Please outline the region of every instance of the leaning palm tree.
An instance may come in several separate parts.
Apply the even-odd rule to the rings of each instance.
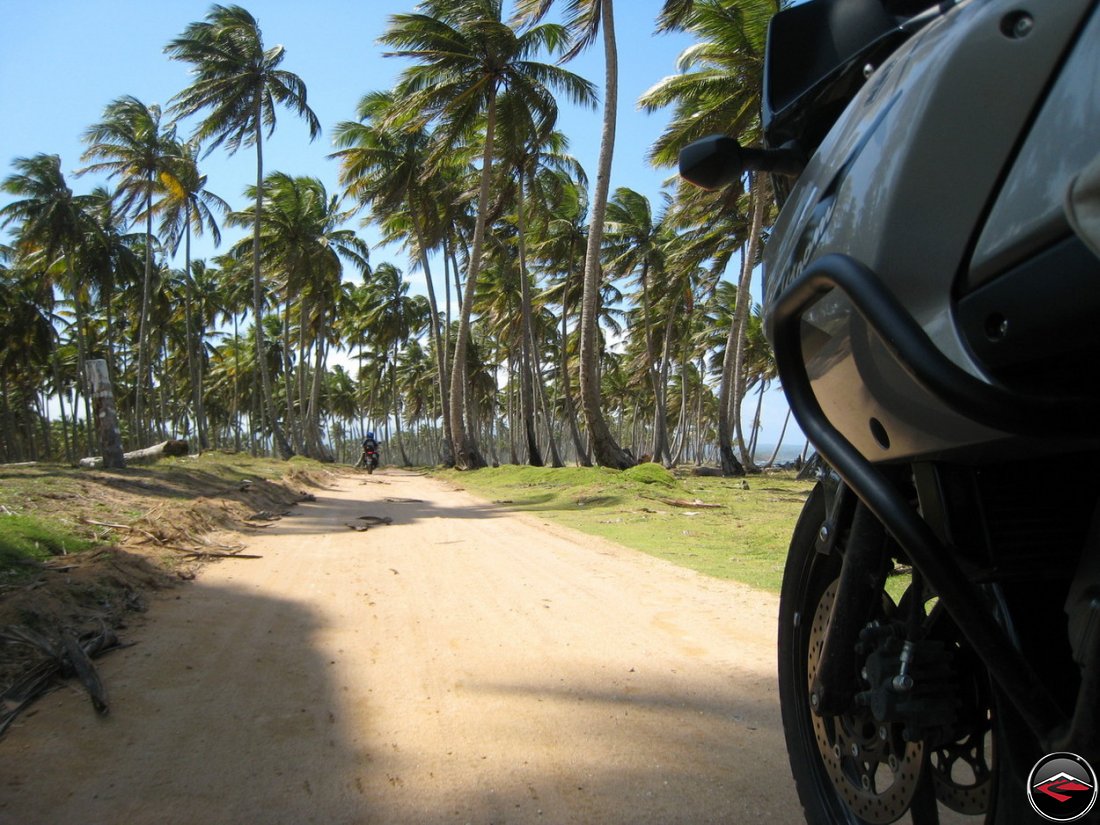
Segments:
[[[184,277],[185,313],[189,375],[192,387],[195,420],[200,449],[208,449],[205,416],[203,406],[201,360],[199,353],[203,338],[194,336],[193,291],[194,277],[191,258],[191,240],[192,232],[200,236],[205,229],[210,230],[215,245],[220,244],[220,231],[213,212],[227,213],[230,207],[221,197],[206,189],[207,176],[200,172],[196,155],[199,145],[192,140],[181,145],[168,173],[164,175],[165,195],[160,204],[161,220],[160,231],[173,255],[183,241],[185,253]]]
[[[570,59],[589,47],[602,31],[605,63],[604,105],[600,147],[595,185],[591,200],[591,212],[585,263],[581,317],[580,383],[582,403],[595,457],[599,465],[625,469],[635,462],[615,441],[602,411],[599,362],[599,304],[603,275],[600,263],[600,255],[616,133],[618,85],[618,62],[614,20],[613,0],[563,0],[566,24],[572,35],[572,44],[564,58]],[[519,9],[522,19],[533,21],[541,20],[554,4],[554,0],[520,0]]]
[[[426,0],[418,6],[419,13],[395,15],[381,41],[395,49],[388,54],[417,61],[402,73],[396,92],[406,100],[406,110],[425,120],[437,119],[435,161],[442,158],[469,135],[480,129],[482,153],[478,205],[456,343],[449,398],[456,466],[470,469],[486,464],[478,448],[474,423],[466,411],[468,381],[467,357],[472,309],[482,257],[494,160],[498,96],[505,91],[521,95],[530,110],[547,119],[556,108],[555,91],[563,92],[575,103],[588,104],[594,99],[593,85],[561,67],[531,60],[542,50],[558,54],[567,43],[563,27],[546,23],[518,32],[502,19],[502,0]]]
[[[105,173],[109,179],[118,179],[116,195],[121,213],[145,222],[145,264],[139,326],[137,382],[135,388],[135,420],[139,435],[145,435],[144,404],[150,383],[148,373],[151,358],[149,350],[151,303],[155,247],[152,226],[154,197],[163,193],[163,181],[179,148],[174,128],[163,125],[160,106],[146,104],[131,96],[123,96],[107,104],[101,121],[87,128],[83,137],[88,146],[81,158],[88,163],[79,173]]]
[[[209,142],[207,152],[224,144],[231,155],[243,147],[256,147],[256,190],[253,231],[253,303],[256,351],[265,352],[262,318],[263,292],[260,264],[260,231],[264,190],[263,143],[265,128],[268,136],[273,133],[276,123],[276,105],[285,106],[306,120],[312,141],[322,132],[319,121],[307,102],[307,88],[299,76],[279,68],[286,50],[280,45],[265,50],[261,31],[255,17],[239,6],[214,5],[203,22],[190,23],[181,36],[171,41],[165,50],[170,57],[193,65],[194,82],[173,98],[172,111],[180,117],[206,113],[196,130],[196,137]],[[277,419],[270,374],[265,360],[260,358],[260,368],[265,408],[278,452],[285,459],[294,454]]]

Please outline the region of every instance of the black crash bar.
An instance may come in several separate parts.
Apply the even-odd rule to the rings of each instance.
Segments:
[[[1032,667],[983,604],[984,598],[955,562],[955,556],[887,479],[828,421],[814,393],[802,354],[801,320],[805,311],[831,289],[839,289],[913,379],[960,413],[980,423],[1011,433],[1049,432],[1053,421],[1061,420],[1073,431],[1094,432],[1100,411],[1095,401],[1020,397],[972,377],[944,356],[910,315],[867,267],[846,255],[830,254],[814,262],[788,287],[771,310],[769,325],[778,371],[795,418],[817,450],[896,539],[920,574],[936,593],[966,639],[1041,743],[1049,743],[1066,727],[1067,717]]]

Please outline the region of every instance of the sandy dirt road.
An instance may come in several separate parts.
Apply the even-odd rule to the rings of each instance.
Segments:
[[[46,697],[0,741],[0,824],[167,825],[174,823],[780,823],[801,821],[784,754],[774,682],[774,598],[516,514],[424,477],[384,473],[341,479],[247,544],[261,559],[224,561],[207,568],[196,582],[154,598],[149,613],[123,633],[138,644],[98,662],[113,707],[108,718],[96,718],[85,696],[69,688]],[[361,515],[391,516],[394,524],[357,534],[345,526]]]

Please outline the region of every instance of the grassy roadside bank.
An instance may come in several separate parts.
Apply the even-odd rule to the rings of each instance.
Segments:
[[[739,479],[675,475],[652,463],[621,472],[599,468],[538,468],[512,465],[473,471],[439,471],[433,475],[489,500],[636,549],[712,576],[734,580],[777,593],[791,531],[812,484],[794,480],[794,473],[778,473]]]
[[[208,557],[235,551],[236,537],[257,513],[284,511],[327,475],[328,469],[316,462],[299,459],[282,462],[211,452],[196,457],[164,458],[155,463],[114,471],[77,469],[55,463],[0,467],[0,631],[20,626],[56,642],[62,629],[77,635],[98,629],[124,626],[130,613],[143,610],[146,594],[191,578]],[[43,655],[39,647],[0,642],[0,693]]]
[[[198,456],[163,458],[151,464],[136,465],[120,471],[88,470],[56,464],[0,466],[0,586],[40,573],[42,562],[79,555],[99,547],[125,544],[136,539],[149,545],[169,544],[190,533],[202,533],[218,526],[218,513],[196,511],[222,510],[227,526],[233,515],[225,502],[235,500],[243,504],[264,505],[265,496],[286,497],[274,488],[301,484],[311,472],[323,470],[323,465],[303,459],[281,462],[253,458],[247,455],[210,452]]]

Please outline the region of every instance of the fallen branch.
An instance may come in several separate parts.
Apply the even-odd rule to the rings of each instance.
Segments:
[[[712,509],[725,507],[725,505],[713,503],[705,503],[698,499],[690,501],[682,499],[657,499],[666,505],[687,508],[707,508]]]
[[[189,448],[188,442],[182,440],[171,439],[152,446],[126,453],[122,456],[126,462],[140,462],[146,460],[155,459],[165,455],[170,456],[182,456],[187,455]],[[79,466],[87,468],[97,468],[103,464],[103,458],[99,456],[82,458],[79,462]]]
[[[189,550],[177,549],[184,554],[184,558],[223,558],[246,559],[259,559],[264,557],[260,555],[228,552]]]
[[[99,632],[86,633],[78,639],[65,630],[57,643],[26,627],[13,626],[0,630],[0,641],[11,644],[20,644],[38,651],[45,657],[27,671],[22,678],[7,688],[0,697],[0,736],[4,733],[18,715],[37,699],[55,689],[62,679],[76,675],[88,692],[96,711],[104,716],[108,711],[106,693],[91,660],[108,651],[126,646],[121,644],[116,634],[102,624]]]

